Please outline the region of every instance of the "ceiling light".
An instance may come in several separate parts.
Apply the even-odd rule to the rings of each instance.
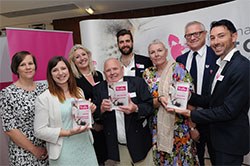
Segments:
[[[90,15],[94,14],[94,10],[89,6],[85,8],[85,11]]]

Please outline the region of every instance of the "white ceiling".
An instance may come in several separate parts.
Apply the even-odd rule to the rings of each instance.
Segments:
[[[192,2],[201,1],[203,0],[136,0],[138,1],[132,0],[0,0],[0,24],[0,28],[9,27],[7,26],[18,27],[23,25],[32,24],[51,23],[55,19],[75,17],[88,15],[84,10],[87,6],[91,6],[95,10],[95,14],[99,14],[137,9],[147,8],[154,7],[185,3]],[[52,12],[40,14],[32,14],[32,12],[28,13],[28,15],[9,18],[1,15],[5,13],[34,9],[45,8],[62,5],[66,5],[67,4],[74,4],[78,7],[77,9],[61,11]]]

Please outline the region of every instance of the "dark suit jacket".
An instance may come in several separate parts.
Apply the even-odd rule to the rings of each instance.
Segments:
[[[142,77],[142,75],[146,68],[153,66],[152,62],[149,57],[147,57],[140,55],[134,54],[135,66],[135,76]],[[145,66],[142,66],[143,65]]]
[[[216,61],[218,58],[214,52],[211,48],[207,46],[207,51],[205,64],[204,69],[203,81],[202,86],[202,95],[209,95],[210,93],[209,89],[209,85],[212,73],[214,70],[216,66]],[[183,64],[185,67],[188,55],[190,51],[189,51],[183,54],[178,57],[177,57],[176,61]]]
[[[143,79],[138,77],[133,77],[125,76],[124,80],[128,82],[128,89],[129,93],[135,92],[137,96],[130,99],[139,107],[139,111],[134,113],[128,114],[124,114],[125,118],[125,127],[127,143],[127,146],[133,162],[137,162],[143,160],[152,146],[152,139],[148,123],[149,122],[145,123],[145,121],[149,116],[153,114],[153,101],[147,85]],[[103,122],[106,141],[108,152],[108,158],[112,160],[119,161],[120,159],[119,154],[117,134],[115,111],[105,112],[101,115]],[[107,83],[108,82],[104,81],[94,87],[94,102],[97,106],[95,115],[100,117],[100,106],[103,99],[109,99],[108,94]]]
[[[222,81],[217,81],[213,93],[209,96],[203,96],[192,94],[190,101],[192,105],[205,107],[209,105],[209,109],[195,110],[191,112],[191,119],[196,123],[209,123],[210,125],[211,138],[212,144],[215,150],[218,151],[234,155],[246,155],[249,151],[249,118],[248,118],[250,90],[250,83],[249,79],[250,73],[250,64],[248,59],[241,55],[239,51],[234,53],[234,54],[230,62],[228,62],[221,73],[224,77]],[[218,67],[217,68],[212,77],[213,79]],[[212,78],[210,84],[212,84]]]

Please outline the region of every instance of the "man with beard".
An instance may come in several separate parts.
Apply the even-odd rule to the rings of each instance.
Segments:
[[[137,76],[142,77],[142,73],[143,73],[145,69],[153,65],[150,59],[150,58],[140,55],[134,54],[133,51],[133,37],[131,31],[126,29],[121,29],[123,30],[118,31],[116,35],[117,39],[118,47],[121,53],[121,55],[120,60],[124,67],[124,76]]]

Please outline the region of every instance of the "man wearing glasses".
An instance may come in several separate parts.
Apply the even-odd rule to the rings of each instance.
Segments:
[[[186,68],[190,73],[193,79],[194,86],[195,88],[195,92],[200,95],[207,95],[210,93],[208,87],[209,89],[209,81],[213,71],[215,69],[217,57],[212,49],[206,45],[206,39],[207,31],[205,30],[205,26],[201,23],[197,21],[193,21],[186,24],[185,29],[185,35],[186,43],[190,50],[176,58],[176,61],[184,64]],[[210,157],[210,159],[213,159],[214,152],[211,144],[209,130],[209,126],[206,124],[197,124],[196,127],[200,134],[199,142],[196,142],[197,152],[200,163],[200,165],[204,165],[204,158],[205,148],[206,144]],[[190,130],[190,132],[194,132],[194,130]],[[215,161],[211,160],[212,164]]]

